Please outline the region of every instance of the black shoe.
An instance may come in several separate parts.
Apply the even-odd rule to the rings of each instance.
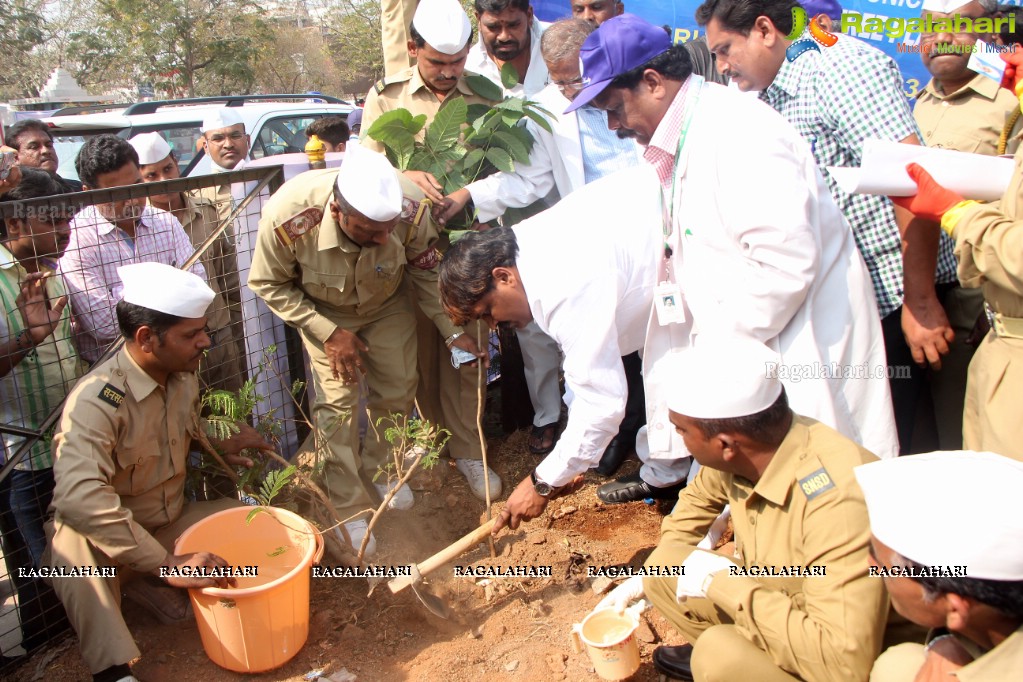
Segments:
[[[652,658],[656,670],[670,678],[684,682],[693,682],[694,678],[691,669],[691,658],[694,647],[690,644],[676,646],[660,646],[654,650]]]
[[[659,499],[677,499],[679,492],[685,487],[685,481],[666,487],[655,487],[642,480],[638,472],[631,475],[622,477],[614,481],[601,485],[597,491],[598,498],[604,503],[613,504],[644,500],[648,498]]]
[[[614,475],[628,456],[635,449],[635,435],[630,439],[627,435],[619,434],[612,439],[602,456],[598,465],[594,470],[602,476],[610,476]]]

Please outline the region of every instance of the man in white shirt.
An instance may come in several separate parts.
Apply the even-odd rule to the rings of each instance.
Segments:
[[[558,197],[564,197],[587,183],[641,163],[641,148],[632,141],[620,139],[608,128],[606,113],[590,105],[576,112],[562,113],[582,87],[578,51],[597,24],[581,19],[566,19],[550,24],[541,38],[541,53],[553,81],[536,96],[537,103],[551,113],[549,131],[529,120],[526,125],[535,140],[528,164],[517,164],[514,172],[500,172],[469,184],[446,197],[438,220],[442,223],[461,212],[470,199],[483,223],[503,215],[508,208],[524,208],[556,192]],[[556,343],[530,325],[518,332],[526,373],[526,380],[534,410],[534,427],[541,430],[559,419],[561,402],[558,373],[560,357]],[[629,381],[629,401],[619,434],[612,441],[598,471],[611,476],[635,445],[636,433],[645,421],[642,390],[641,363],[638,354],[623,358]]]
[[[511,228],[498,228],[468,235],[451,247],[440,267],[440,289],[444,309],[457,325],[478,318],[491,325],[523,326],[531,321],[557,341],[565,355],[564,368],[569,415],[567,427],[551,454],[511,494],[494,532],[506,525],[516,529],[520,522],[541,515],[549,499],[577,483],[577,477],[598,462],[625,414],[626,376],[620,357],[643,348],[656,280],[661,216],[658,181],[651,168],[639,166],[589,184],[550,209]],[[662,488],[650,487],[650,495],[667,499],[677,496],[681,484]]]
[[[529,0],[476,0],[475,5],[479,31],[479,41],[470,48],[465,68],[488,78],[504,90],[506,96],[521,96],[530,97],[544,88],[548,81],[548,72],[540,52],[540,39],[546,25],[535,18]],[[501,69],[508,62],[514,66],[518,74],[519,83],[514,88],[505,88],[500,75]]]

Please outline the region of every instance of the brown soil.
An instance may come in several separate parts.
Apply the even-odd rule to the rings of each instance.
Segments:
[[[569,497],[551,502],[545,515],[501,536],[496,543],[498,559],[492,559],[484,543],[454,563],[462,564],[552,566],[551,579],[498,578],[488,580],[456,577],[448,566],[429,577],[432,590],[447,600],[453,612],[448,621],[428,613],[409,589],[393,596],[382,584],[368,598],[366,579],[313,579],[310,633],[304,648],[284,667],[244,679],[300,681],[310,670],[325,669],[325,676],[345,668],[363,682],[382,680],[436,680],[442,675],[449,682],[488,680],[597,680],[586,653],[573,653],[568,632],[599,600],[586,577],[586,566],[640,565],[656,544],[662,515],[658,509],[641,503],[608,507],[598,502],[594,488],[604,479],[589,473],[586,486]],[[432,470],[415,476],[416,506],[408,512],[388,512],[376,528],[379,549],[374,564],[400,566],[424,559],[475,528],[484,517],[484,505],[472,496],[463,477],[444,459]],[[123,609],[143,656],[133,669],[142,682],[241,680],[243,676],[219,668],[206,657],[195,626],[163,626],[128,602]],[[87,680],[91,678],[79,655],[75,638],[38,653],[3,679]],[[527,430],[490,441],[491,465],[502,475],[507,494],[538,461],[526,450]],[[658,643],[678,644],[683,640],[655,610],[646,611],[639,635],[643,663],[633,680],[657,680],[649,655]],[[629,461],[622,472],[632,471],[639,464]]]

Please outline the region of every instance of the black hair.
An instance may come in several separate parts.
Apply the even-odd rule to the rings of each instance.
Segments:
[[[321,140],[335,146],[342,143],[346,143],[350,136],[349,126],[343,117],[339,116],[328,116],[316,120],[305,129],[305,133],[308,139],[311,135],[315,135]]]
[[[91,189],[96,189],[98,176],[105,173],[116,171],[130,162],[139,167],[139,155],[129,142],[113,134],[103,134],[87,139],[80,149],[75,162],[75,166],[80,180]]]
[[[1004,22],[1002,31],[998,32],[1003,45],[1008,45],[1023,44],[1023,8],[1013,5],[998,5],[994,14],[996,18],[1008,18],[1015,17],[1015,30],[1011,30],[1009,27],[1012,22]]]
[[[791,413],[785,391],[783,387],[780,395],[771,406],[757,413],[743,417],[720,419],[692,419],[695,424],[708,439],[723,433],[738,433],[764,445],[777,446],[783,441],[791,425]]]
[[[347,216],[359,213],[348,201],[342,194],[336,182],[335,182],[332,189],[334,201],[339,205],[341,214]]]
[[[25,133],[31,131],[37,131],[46,135],[52,143],[53,137],[48,126],[40,120],[36,119],[23,119],[7,127],[5,134],[6,143],[15,150],[20,150],[19,137]]]
[[[648,69],[652,69],[668,80],[683,81],[692,74],[692,62],[687,49],[681,42],[673,46],[644,64],[639,66],[616,77],[610,82],[609,87],[633,90],[642,79],[643,73]]]
[[[21,201],[59,195],[67,193],[67,188],[60,180],[56,174],[36,168],[21,166],[21,179],[19,184],[4,194],[4,201]]]
[[[706,26],[711,19],[716,19],[723,30],[748,36],[752,30],[757,18],[761,16],[766,16],[783,35],[789,34],[793,26],[792,9],[801,5],[795,0],[706,0],[696,10],[695,17],[699,26]]]
[[[512,228],[500,227],[481,232],[470,232],[450,247],[441,261],[439,269],[439,285],[442,307],[455,324],[464,325],[475,318],[471,310],[494,286],[492,270],[497,267],[515,267],[519,247]]]
[[[166,332],[184,318],[148,308],[122,300],[116,304],[116,315],[120,331],[126,340],[132,340],[136,332],[141,326],[149,326],[162,344]]]
[[[516,9],[524,12],[528,12],[530,5],[530,0],[475,0],[474,6],[477,14],[481,15],[486,12],[498,14],[507,9]]]
[[[925,601],[932,602],[942,594],[956,594],[987,605],[1018,621],[1023,621],[1023,581],[1006,581],[964,577],[949,577],[915,576],[906,576],[923,586]],[[905,564],[918,572],[927,571],[927,567],[903,557]],[[940,571],[928,571],[934,573]]]

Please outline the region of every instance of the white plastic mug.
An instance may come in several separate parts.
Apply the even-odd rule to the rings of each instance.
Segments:
[[[639,650],[635,632],[639,625],[639,613],[641,609],[634,608],[619,612],[612,607],[590,612],[582,622],[572,626],[572,645],[575,652],[580,654],[585,648],[599,677],[606,680],[623,680],[635,673],[640,663]]]

